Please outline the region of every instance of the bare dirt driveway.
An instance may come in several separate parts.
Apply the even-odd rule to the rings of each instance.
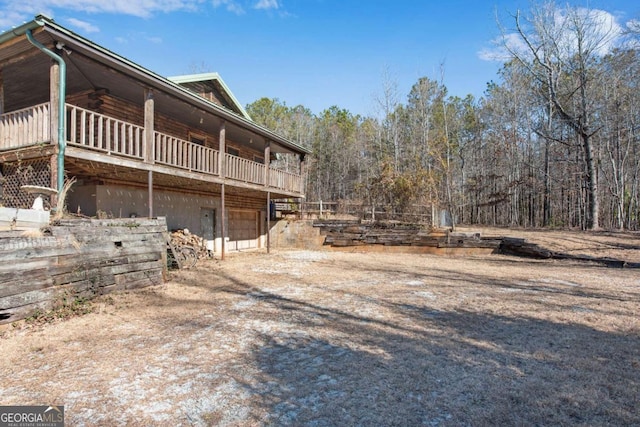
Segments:
[[[96,301],[90,314],[36,326],[21,323],[1,330],[0,404],[65,404],[67,426],[309,425],[316,426],[640,425],[640,269],[614,269],[595,264],[547,260],[540,261],[497,255],[462,258],[422,255],[291,250],[242,254],[223,261],[200,262],[196,269],[172,273],[170,282],[160,287],[102,297]],[[577,250],[602,252],[602,239],[577,234],[563,244]],[[610,248],[615,254],[637,259],[637,235],[626,235]]]

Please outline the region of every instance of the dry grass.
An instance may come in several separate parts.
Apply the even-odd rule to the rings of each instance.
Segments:
[[[54,214],[51,219],[51,223],[52,222],[58,221],[64,217],[66,210],[66,201],[68,193],[73,185],[76,181],[77,178],[73,177],[64,181],[63,187],[57,197],[56,209]]]
[[[429,426],[490,425],[639,425],[640,377],[640,271],[556,261],[533,261],[501,256],[460,259],[421,255],[291,251],[279,251],[270,255],[256,253],[230,257],[224,262],[209,261],[192,270],[177,272],[165,286],[111,296],[94,303],[94,313],[34,328],[9,328],[0,340],[3,356],[0,366],[2,404],[64,404],[68,425],[313,425],[425,425]]]

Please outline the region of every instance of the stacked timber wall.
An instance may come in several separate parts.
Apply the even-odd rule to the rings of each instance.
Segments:
[[[44,310],[52,307],[61,296],[70,294],[90,298],[116,290],[139,288],[162,283],[166,264],[166,239],[167,226],[164,218],[152,219],[83,220],[63,220],[57,225],[44,228],[39,235],[17,231],[0,232],[0,324],[14,321],[26,317],[37,309]]]
[[[477,232],[469,233],[451,232],[447,230],[423,230],[416,224],[407,224],[388,222],[380,222],[364,223],[358,220],[315,220],[312,225],[321,229],[320,233],[324,238],[324,244],[334,248],[350,248],[357,247],[361,250],[376,251],[425,253],[442,254],[470,254],[491,253],[497,251],[501,243],[501,238],[484,238]]]

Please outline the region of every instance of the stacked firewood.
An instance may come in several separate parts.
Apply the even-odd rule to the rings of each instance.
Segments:
[[[198,253],[198,258],[201,259],[209,258],[212,254],[207,250],[206,245],[206,241],[201,237],[197,235],[192,233],[187,229],[182,229],[178,230],[171,231],[171,240],[172,244],[176,247],[189,246],[193,247]]]

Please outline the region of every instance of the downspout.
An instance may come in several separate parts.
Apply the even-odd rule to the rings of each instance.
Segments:
[[[59,195],[64,187],[64,159],[66,143],[65,120],[66,84],[66,64],[63,58],[34,39],[31,29],[27,29],[25,34],[30,43],[55,60],[59,66],[59,85],[58,90],[59,94],[58,107],[58,147],[59,149],[57,157],[57,189]]]

